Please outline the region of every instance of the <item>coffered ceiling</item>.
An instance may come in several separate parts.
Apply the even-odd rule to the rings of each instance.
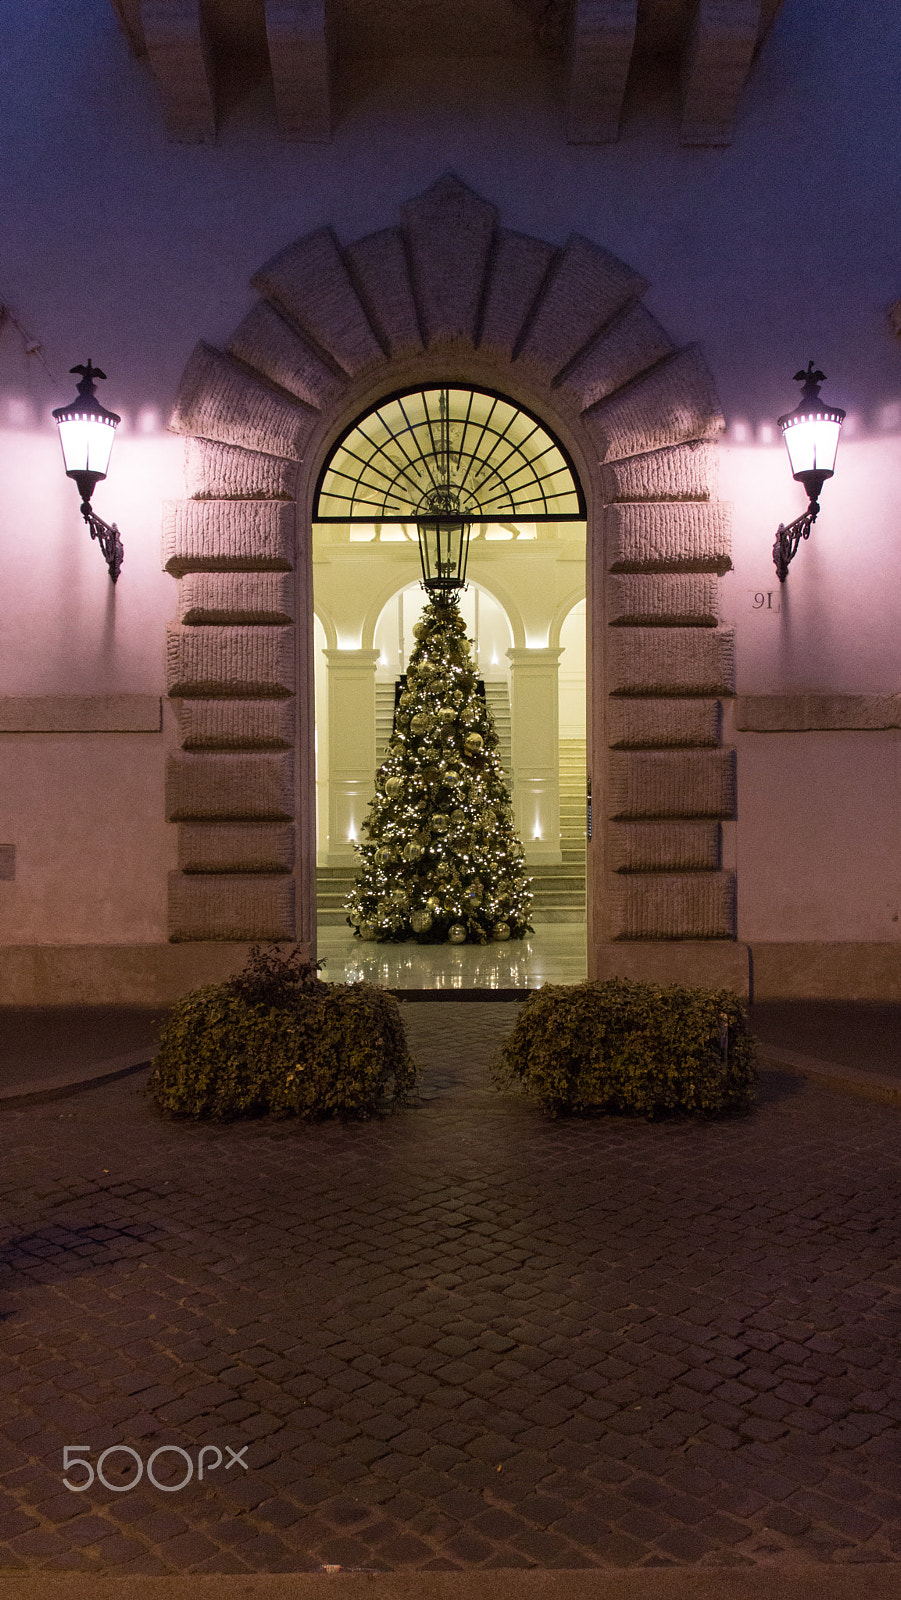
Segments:
[[[604,143],[617,139],[627,84],[644,73],[666,93],[678,83],[681,143],[691,145],[729,144],[741,93],[753,61],[783,0],[190,0],[110,0],[134,53],[146,59],[157,84],[165,126],[172,139],[193,142],[213,140],[227,85],[231,97],[265,73],[271,77],[279,129],[285,138],[326,142],[341,111],[339,70],[345,65],[376,75],[386,62],[408,57],[546,60],[549,69],[565,75],[565,134],[572,143]]]

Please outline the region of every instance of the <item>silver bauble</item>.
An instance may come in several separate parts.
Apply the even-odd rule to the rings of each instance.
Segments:
[[[405,861],[412,862],[418,861],[422,856],[423,852],[422,846],[413,839],[403,848],[403,854]]]

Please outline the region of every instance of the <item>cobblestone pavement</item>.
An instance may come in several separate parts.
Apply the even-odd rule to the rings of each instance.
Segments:
[[[285,1122],[202,1128],[158,1119],[135,1078],[0,1116],[0,1319],[0,1567],[143,1573],[420,1569],[898,1562],[901,1558],[901,1387],[895,1339],[901,1272],[896,1260],[900,1113],[894,1107],[836,1094],[796,1077],[767,1072],[753,1117],[704,1125],[601,1119],[555,1123],[489,1086],[484,1064],[516,1014],[509,1004],[409,1005],[411,1042],[428,1067],[423,1106],[384,1121],[305,1128]],[[135,1478],[136,1458],[120,1451],[104,1458],[107,1481],[78,1494],[62,1486],[64,1445],[99,1453],[122,1443],[144,1462],[163,1444],[179,1446],[195,1469],[200,1446],[247,1448],[243,1465],[214,1465],[176,1493]],[[163,1486],[187,1475],[186,1458],[169,1451],[152,1469]]]

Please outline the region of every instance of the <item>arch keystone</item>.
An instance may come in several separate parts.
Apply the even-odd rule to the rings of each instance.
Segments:
[[[402,225],[409,252],[420,323],[427,344],[455,340],[474,343],[490,247],[497,219],[496,208],[473,193],[461,180],[448,173],[418,197],[401,207]]]

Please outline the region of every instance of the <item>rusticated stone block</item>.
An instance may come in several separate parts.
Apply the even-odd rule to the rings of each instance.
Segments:
[[[292,940],[295,935],[294,880],[288,875],[209,875],[172,873],[169,879],[169,938],[171,942],[200,941]]]
[[[291,401],[259,382],[222,354],[201,342],[189,359],[180,383],[177,401],[169,426],[174,431],[291,459],[302,458],[306,444],[314,428],[317,414],[312,409]]]
[[[345,383],[313,350],[307,342],[279,314],[272,305],[262,302],[257,304],[240,325],[228,346],[228,353],[314,409],[320,410],[334,400],[343,390]]]
[[[423,347],[403,236],[399,229],[387,229],[367,236],[348,247],[345,253],[349,270],[369,321],[387,352],[394,357],[418,353]]]
[[[613,818],[690,818],[695,817],[728,818],[735,814],[735,758],[732,750],[677,750],[670,751],[610,752],[607,797],[608,815]]]
[[[171,140],[188,143],[211,143],[215,136],[216,122],[213,67],[205,25],[201,0],[139,0],[141,27],[149,61],[158,87],[167,132]]]
[[[735,888],[733,875],[725,871],[693,874],[621,875],[615,880],[611,896],[614,921],[614,938],[621,940],[671,940],[726,939],[735,937]]]
[[[495,207],[480,198],[452,174],[445,175],[414,200],[401,207],[402,226],[407,241],[420,325],[427,344],[451,340],[474,342],[489,251],[497,215]]]
[[[692,699],[618,699],[612,696],[608,701],[608,744],[615,749],[719,746],[721,737],[721,709],[718,700]]]
[[[500,230],[496,233],[489,263],[487,283],[478,342],[481,348],[504,359],[511,359],[556,254],[554,247],[542,240],[507,230]]]
[[[353,376],[383,361],[384,355],[357,296],[335,237],[329,229],[321,229],[302,238],[274,257],[251,280],[254,287],[278,307],[349,375]]]
[[[704,442],[694,442],[675,447],[651,451],[603,465],[601,473],[604,497],[607,503],[622,501],[707,501],[716,499],[718,478],[717,451],[715,445]]]
[[[674,345],[660,325],[642,305],[633,305],[613,320],[575,360],[560,380],[559,391],[562,397],[578,406],[580,411],[591,407],[673,353]]]
[[[718,502],[709,505],[687,502],[610,505],[604,511],[604,525],[608,567],[613,571],[712,571],[723,573],[731,568],[732,528],[732,508],[728,503]]]
[[[165,502],[163,509],[163,565],[168,572],[179,577],[189,572],[216,571],[291,570],[294,559],[295,506],[284,502],[218,500]]]
[[[734,121],[740,95],[751,66],[761,27],[761,0],[699,0],[684,51],[682,63],[682,114],[680,135],[683,145],[720,146],[731,143]]]
[[[188,438],[185,445],[185,477],[189,497],[199,500],[220,499],[264,499],[289,500],[295,498],[298,467],[296,462],[205,440]]]
[[[295,850],[295,834],[293,824],[215,822],[211,823],[181,823],[178,832],[178,866],[182,873],[287,873],[293,869]]]
[[[289,627],[257,626],[190,626],[170,625],[167,629],[167,691],[170,696],[279,697],[293,694],[295,690],[294,665],[294,629]]]
[[[635,0],[574,0],[570,27],[567,114],[567,137],[570,143],[605,143],[618,139],[620,113],[632,59],[638,6]]]
[[[290,754],[274,753],[244,754],[193,754],[174,752],[167,759],[166,782],[166,815],[168,821],[212,820],[259,820],[290,821],[294,814],[293,759]]]
[[[606,836],[608,863],[617,873],[679,871],[714,871],[720,868],[721,830],[719,822],[639,822],[635,823],[610,823]]]
[[[712,378],[697,346],[689,346],[584,413],[584,421],[602,461],[622,458],[694,440],[715,438],[724,427],[724,420]]]
[[[717,629],[610,629],[608,644],[609,693],[623,695],[689,695],[716,696],[733,694],[735,680],[734,637],[731,631]]]
[[[292,573],[255,572],[251,573],[189,573],[179,583],[178,621],[185,624],[284,624],[292,621],[294,614],[294,581]]]
[[[296,705],[293,698],[280,700],[215,699],[182,699],[179,708],[181,743],[186,750],[223,749],[287,749],[295,744]]]
[[[668,574],[611,576],[608,582],[607,606],[608,622],[612,625],[715,626],[717,622],[717,577],[705,574],[685,575]]]
[[[549,277],[543,294],[516,354],[548,382],[558,375],[607,322],[632,301],[640,299],[648,287],[646,281],[620,261],[589,240],[578,236],[572,236]]]

